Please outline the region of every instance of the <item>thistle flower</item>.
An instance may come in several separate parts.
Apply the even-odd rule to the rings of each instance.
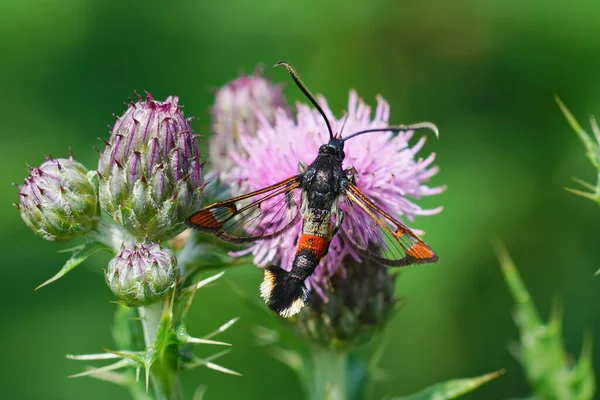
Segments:
[[[161,299],[175,287],[179,273],[176,260],[172,253],[158,244],[150,243],[148,244],[135,244],[121,250],[109,263],[108,269],[105,274],[106,280],[113,294],[130,307],[134,307],[151,304]]]
[[[411,148],[408,143],[413,135],[412,130],[395,135],[391,132],[361,135],[348,142],[344,149],[345,153],[344,167],[354,166],[357,172],[355,176],[358,188],[385,210],[391,214],[412,222],[416,216],[434,214],[441,211],[441,207],[433,209],[423,209],[408,199],[437,194],[443,191],[443,187],[431,188],[423,183],[438,172],[438,167],[431,167],[435,157],[432,153],[424,159],[414,159],[426,140],[424,136]],[[235,195],[258,189],[297,174],[299,161],[310,164],[318,152],[318,147],[329,140],[325,123],[317,111],[299,103],[297,110],[297,119],[292,119],[282,110],[276,111],[274,125],[261,114],[257,114],[259,128],[254,136],[240,132],[239,141],[242,151],[233,146],[229,151],[234,165],[223,181],[230,185]],[[377,100],[377,107],[373,119],[369,107],[361,101],[355,91],[350,91],[348,114],[339,120],[334,117],[324,98],[320,97],[320,103],[332,125],[334,132],[338,132],[343,128],[348,133],[374,128],[388,127],[389,106],[380,96]],[[256,265],[263,266],[274,263],[288,269],[291,267],[301,227],[299,223],[283,235],[275,239],[259,242],[240,254],[253,253]],[[311,287],[324,297],[321,287],[327,281],[326,277],[335,275],[347,256],[360,260],[358,254],[342,239],[342,235],[336,235],[332,240],[328,253],[310,279]],[[349,229],[348,221],[344,221],[341,230]]]
[[[128,231],[132,236],[158,241],[172,238],[184,229],[183,219],[200,205],[204,185],[203,166],[199,159],[196,139],[192,133],[190,119],[185,119],[179,105],[177,97],[170,96],[163,102],[154,101],[149,93],[144,101],[140,98],[136,104],[132,102],[123,116],[117,119],[108,142],[99,162],[98,171],[100,178],[100,203],[103,209]]]
[[[287,103],[280,85],[276,85],[261,76],[261,72],[258,68],[254,75],[242,76],[230,82],[218,90],[215,97],[215,103],[212,109],[212,124],[213,138],[209,145],[209,152],[213,169],[221,174],[227,173],[232,165],[230,154],[231,148],[235,148],[235,152],[242,153],[245,151],[239,142],[239,135],[253,136],[259,126],[257,111],[268,121],[273,122],[276,110],[280,108],[286,109]]]
[[[327,301],[316,295],[310,307],[305,307],[299,314],[295,322],[298,330],[309,342],[336,349],[346,349],[360,345],[368,341],[378,329],[383,327],[396,307],[398,300],[394,295],[396,274],[390,274],[389,269],[370,260],[359,262],[348,256],[341,267],[346,274],[337,274],[331,278],[331,284],[324,289]]]
[[[66,241],[85,234],[95,227],[99,219],[100,211],[96,189],[87,177],[88,171],[84,166],[76,161],[72,157],[68,159],[48,159],[38,168],[30,168],[30,174],[19,188],[19,201],[16,205],[20,212],[23,220],[30,229],[47,240],[54,241]]]

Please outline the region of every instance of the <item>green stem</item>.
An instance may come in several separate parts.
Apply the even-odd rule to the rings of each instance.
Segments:
[[[345,380],[348,356],[348,353],[328,349],[319,347],[313,347],[311,352],[312,358],[312,384],[310,388],[309,398],[315,400],[343,400],[347,399],[346,386]]]
[[[176,355],[171,352],[177,350],[167,345],[163,354],[156,354],[156,358],[151,367],[150,372],[150,379],[156,400],[179,400],[183,398],[181,386],[175,360]],[[142,323],[145,343],[147,349],[154,349],[157,333],[163,313],[163,302],[158,302],[147,306],[139,307],[139,311]]]
[[[108,218],[100,218],[97,226],[88,235],[89,238],[96,241],[104,244],[114,249],[115,253],[116,253],[120,250],[122,246],[128,246],[137,242],[136,238],[130,235],[119,225],[110,219]]]

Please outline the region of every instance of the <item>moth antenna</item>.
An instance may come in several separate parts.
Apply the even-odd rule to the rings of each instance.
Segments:
[[[396,125],[390,126],[383,128],[374,128],[356,132],[342,139],[343,142],[354,137],[358,136],[362,134],[373,132],[384,132],[389,131],[398,132],[403,131],[429,129],[434,132],[436,138],[439,138],[439,131],[436,125],[430,122],[422,122],[408,125]]]
[[[340,131],[338,133],[339,136],[337,137],[341,138],[342,133],[345,127],[347,121],[349,117],[349,115],[350,114],[346,113],[343,118],[344,118],[342,124]]]
[[[327,126],[330,138],[331,140],[334,137],[330,123],[328,119],[323,110],[316,100],[314,96],[307,87],[302,81],[292,66],[292,65],[285,61],[280,61],[275,64],[274,67],[280,66],[284,66],[288,71],[294,81],[303,93],[310,101],[315,107],[323,118]]]

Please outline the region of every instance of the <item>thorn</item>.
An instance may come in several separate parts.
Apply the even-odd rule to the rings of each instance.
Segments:
[[[57,159],[56,161],[57,167],[60,172],[62,169],[62,167],[59,161]],[[40,169],[39,173],[40,171],[40,176],[42,175],[42,171]]]
[[[226,346],[231,346],[231,344],[229,343],[218,341],[211,340],[198,338],[190,337],[187,338],[187,343],[204,344],[208,344]]]
[[[20,196],[27,198],[29,196],[25,193],[19,193]]]
[[[134,90],[134,93],[136,97],[137,97],[139,101],[142,101],[143,99],[141,95],[139,94],[137,90]]]
[[[92,146],[95,151],[96,151],[99,156],[103,155],[102,154],[102,153],[96,146]]]
[[[69,147],[69,156],[70,160],[73,160],[73,154],[72,149],[73,148]]]
[[[146,393],[148,393],[149,387],[150,370],[150,366],[146,366],[145,369],[145,383]]]
[[[100,353],[98,354],[91,354],[79,355],[67,354],[66,357],[67,359],[76,360],[82,361],[97,360],[116,359],[121,357],[113,353]]]
[[[109,143],[110,142],[104,139],[99,137],[98,139],[103,142],[106,146],[111,147],[111,144]]]
[[[21,208],[21,207],[18,203],[14,202],[11,204],[16,207],[20,212]]]
[[[64,186],[60,185],[60,190],[62,194],[64,194],[66,190]]]
[[[234,317],[236,318],[231,319],[214,331],[205,336],[204,335],[204,339],[209,339],[218,334],[223,332],[229,328],[239,320],[239,317]]]
[[[96,171],[97,173],[99,178],[102,179],[103,179],[103,175],[97,170]]]
[[[123,168],[122,164],[118,161],[119,160],[113,159],[113,162],[117,165],[119,169],[123,169]]]
[[[120,117],[113,113],[112,116],[114,118],[118,121],[121,119]]]

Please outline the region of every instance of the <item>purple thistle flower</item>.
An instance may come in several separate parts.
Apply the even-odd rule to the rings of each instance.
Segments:
[[[362,135],[350,140],[345,147],[344,167],[353,166],[357,170],[356,179],[358,188],[390,214],[411,222],[419,215],[431,215],[440,212],[442,208],[424,209],[409,200],[440,193],[445,187],[429,187],[423,183],[438,172],[438,168],[432,165],[435,157],[433,153],[424,158],[414,158],[425,142],[425,137],[420,138],[413,147],[408,146],[414,132],[408,131],[395,135],[391,132]],[[325,123],[318,112],[306,105],[298,104],[296,122],[283,110],[277,110],[273,125],[262,114],[258,113],[259,128],[256,133],[240,132],[239,141],[241,150],[234,146],[230,147],[229,154],[233,162],[233,167],[224,179],[235,195],[259,189],[297,174],[299,160],[309,165],[317,155],[319,146],[327,142],[329,138]],[[371,108],[359,99],[356,91],[351,91],[348,104],[348,114],[340,119],[335,118],[323,97],[319,97],[319,102],[330,120],[334,132],[344,131],[347,135],[361,130],[387,127],[390,109],[388,103],[378,96],[375,116],[371,117]],[[263,267],[273,262],[288,270],[292,264],[302,224],[298,225],[276,239],[258,242],[248,249],[234,254],[239,255],[252,253],[256,264]],[[333,238],[327,255],[310,278],[311,285],[320,295],[325,296],[319,286],[338,271],[345,257],[361,258],[339,234]],[[349,229],[349,221],[344,221],[341,230]],[[367,232],[359,232],[364,237],[368,237]]]
[[[100,219],[100,210],[96,187],[87,177],[88,171],[84,166],[72,158],[66,159],[54,159],[50,157],[38,168],[30,168],[30,174],[19,188],[19,201],[16,205],[19,210],[24,221],[30,229],[47,240],[54,241],[67,241],[86,234],[96,226]]]
[[[170,251],[159,244],[151,243],[136,243],[128,247],[122,248],[116,256],[109,262],[108,269],[105,273],[105,278],[112,292],[126,305],[131,307],[150,304],[160,300],[175,287],[179,275],[179,271],[175,257]]]
[[[273,122],[276,110],[280,108],[287,109],[287,102],[282,93],[282,87],[271,82],[261,75],[261,69],[257,68],[256,72],[252,75],[239,77],[220,88],[215,94],[215,103],[211,110],[212,116],[212,130],[214,134],[209,146],[209,153],[214,170],[222,175],[227,173],[232,166],[232,162],[229,156],[230,150],[233,146],[237,152],[243,153],[243,149],[239,143],[239,135],[254,135],[259,125],[257,113],[261,113],[267,121]]]
[[[156,240],[170,239],[184,230],[183,219],[201,204],[204,183],[203,164],[199,158],[196,138],[191,129],[190,118],[185,118],[178,103],[178,97],[169,96],[164,102],[155,101],[148,93],[145,101],[140,98],[136,103],[131,102],[128,109],[123,116],[117,119],[106,147],[99,160],[98,173],[100,177],[99,191],[100,205],[110,215],[134,237]]]

